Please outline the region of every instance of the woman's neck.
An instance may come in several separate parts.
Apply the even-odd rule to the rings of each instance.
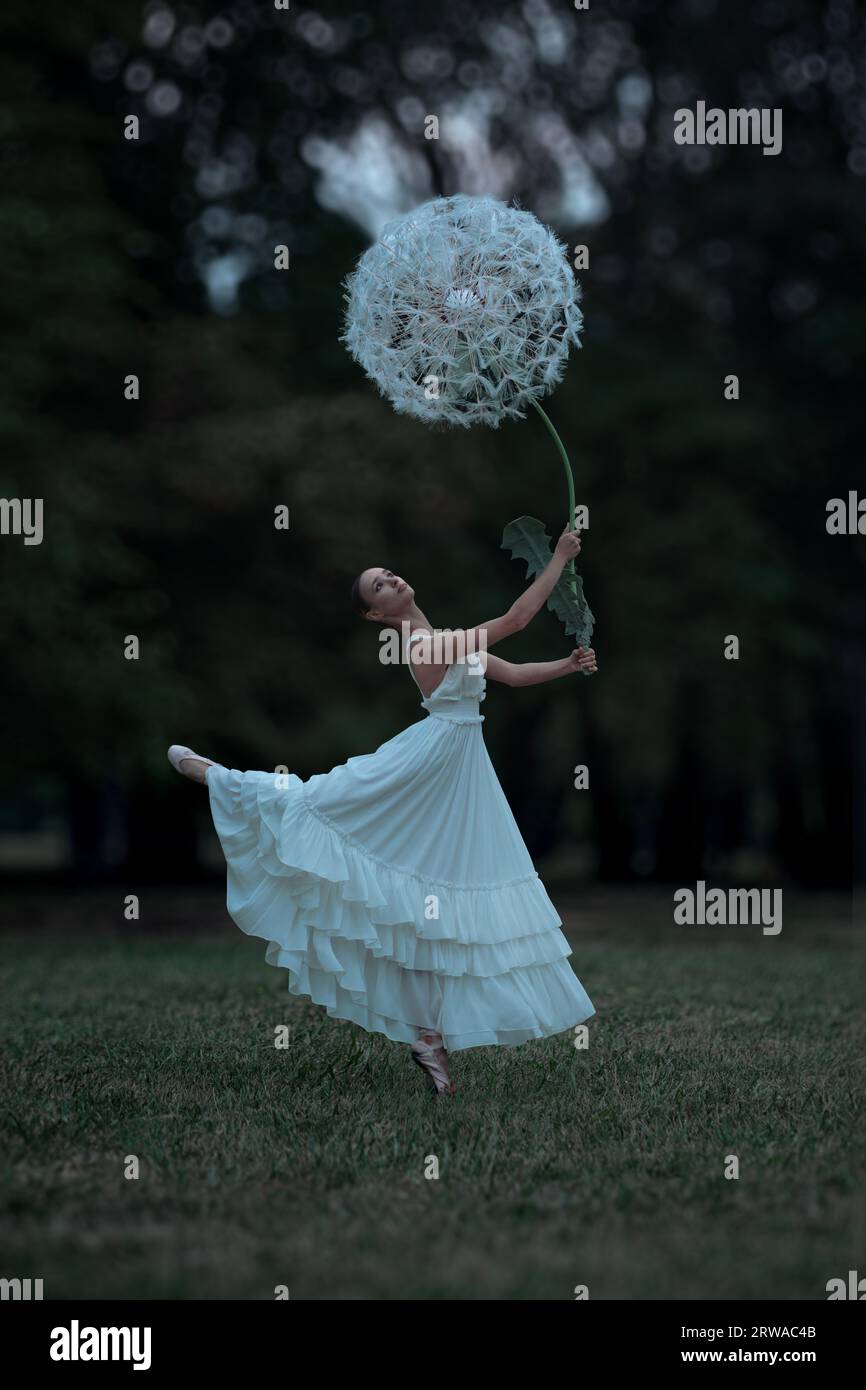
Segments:
[[[433,630],[432,625],[422,611],[417,606],[413,604],[412,608],[402,621],[408,621],[410,628],[410,634],[416,630],[421,629]]]

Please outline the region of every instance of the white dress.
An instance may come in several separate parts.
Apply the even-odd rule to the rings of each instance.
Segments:
[[[590,1018],[596,1010],[567,961],[571,953],[560,920],[536,872],[486,750],[479,707],[487,686],[478,658],[452,663],[433,695],[420,701],[427,714],[374,751],[304,781],[293,774],[210,767],[207,776],[213,820],[227,861],[227,907],[239,928],[268,942],[266,961],[287,970],[289,992],[310,997],[330,1014],[401,1042],[415,1042],[420,1025],[439,1031],[449,1052],[486,1045],[512,1045],[557,1034]]]

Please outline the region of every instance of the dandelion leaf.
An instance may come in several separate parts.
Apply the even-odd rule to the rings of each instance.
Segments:
[[[594,622],[594,616],[586,601],[581,577],[565,569],[551,593],[546,606],[563,622],[567,635],[574,635],[576,645],[586,647],[590,645]],[[513,558],[527,562],[527,578],[533,578],[546,567],[552,557],[552,544],[542,521],[529,516],[521,516],[507,525],[503,532],[502,548],[510,551]]]

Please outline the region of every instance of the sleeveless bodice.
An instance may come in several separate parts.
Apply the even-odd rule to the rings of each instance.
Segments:
[[[421,703],[429,715],[459,723],[481,723],[484,717],[480,715],[479,705],[486,695],[486,683],[480,658],[477,653],[470,653],[463,659],[454,661],[447,669],[440,683],[430,696],[422,698]],[[417,630],[409,637],[409,646],[416,640],[431,635],[424,631]],[[409,668],[417,686],[414,664],[409,660]]]

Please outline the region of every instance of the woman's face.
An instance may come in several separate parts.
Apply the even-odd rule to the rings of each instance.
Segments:
[[[392,621],[399,618],[411,609],[415,591],[408,583],[389,569],[374,567],[364,571],[361,577],[359,587],[361,596],[370,606],[370,610],[366,616],[371,619]]]

